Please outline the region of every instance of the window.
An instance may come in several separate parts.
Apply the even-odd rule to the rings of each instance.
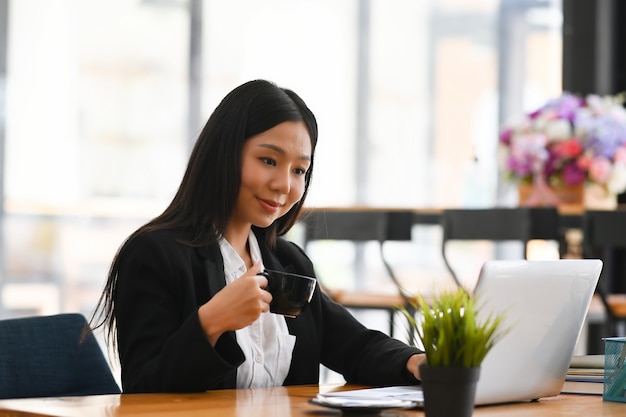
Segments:
[[[560,91],[561,14],[559,1],[451,0],[432,2],[369,0],[338,1],[327,0],[211,1],[177,0],[19,0],[8,7],[6,115],[4,181],[3,280],[0,287],[0,305],[5,316],[29,312],[80,311],[89,315],[104,283],[110,261],[124,238],[142,223],[161,212],[175,192],[184,170],[190,143],[219,100],[236,85],[253,78],[267,78],[298,92],[318,116],[320,135],[313,188],[308,201],[313,206],[365,204],[374,206],[423,207],[487,206],[510,197],[498,184],[495,151],[499,121]],[[446,273],[443,264],[433,260],[438,232],[430,229],[410,249],[398,251],[394,262],[436,280]],[[190,89],[190,32],[200,48],[193,53],[201,57],[199,77]],[[200,31],[190,23],[190,3],[199,6]],[[190,94],[199,99],[197,120],[190,118]],[[350,277],[345,285],[358,285]]]

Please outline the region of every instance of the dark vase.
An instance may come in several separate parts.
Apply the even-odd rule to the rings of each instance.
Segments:
[[[480,367],[467,368],[445,367],[433,367],[423,363],[420,367],[420,372],[424,397],[424,409],[426,417],[472,417],[475,400],[476,388],[480,373]]]

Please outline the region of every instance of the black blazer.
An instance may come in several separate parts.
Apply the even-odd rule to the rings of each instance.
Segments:
[[[119,270],[114,299],[118,349],[122,371],[123,392],[193,392],[236,387],[236,369],[245,359],[233,332],[224,333],[213,348],[200,325],[197,310],[225,285],[222,257],[218,246],[195,248],[179,243],[177,234],[172,231],[153,231],[140,234],[125,244],[119,253]],[[414,384],[419,382],[405,369],[408,358],[419,351],[379,332],[366,329],[346,309],[330,300],[317,286],[310,305],[296,318],[285,318],[290,333],[296,337],[291,366],[284,385],[318,384],[320,363],[343,375],[347,382],[374,385]],[[262,230],[256,230],[264,264],[267,268],[294,272],[315,277],[313,265],[300,247],[281,238],[273,251],[265,242]]]

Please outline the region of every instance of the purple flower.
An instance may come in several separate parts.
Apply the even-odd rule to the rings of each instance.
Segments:
[[[550,100],[542,109],[537,112],[542,112],[549,109],[554,111],[558,118],[565,119],[573,122],[577,109],[581,108],[584,104],[583,100],[575,96],[568,93],[564,93],[560,98]]]
[[[622,146],[626,141],[626,126],[614,119],[607,117],[599,116],[591,121],[586,121],[588,130],[587,135],[588,147],[595,156],[602,156],[611,159],[618,148]]]
[[[513,132],[511,128],[507,128],[503,130],[500,135],[500,142],[506,145],[509,145],[511,141],[511,139]]]
[[[524,177],[530,175],[532,171],[532,167],[530,159],[518,159],[510,156],[507,160],[507,169],[514,174],[519,177]]]
[[[581,108],[584,104],[583,100],[579,98],[569,94],[564,94],[561,99],[558,106],[557,111],[559,118],[563,118],[572,121],[574,119],[577,109]]]
[[[562,178],[564,183],[569,185],[573,185],[580,184],[584,182],[586,178],[586,174],[574,161],[563,166],[562,171]]]

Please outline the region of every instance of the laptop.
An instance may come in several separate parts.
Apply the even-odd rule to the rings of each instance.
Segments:
[[[474,293],[483,315],[493,312],[505,312],[503,327],[510,329],[494,346],[483,361],[476,394],[476,405],[529,401],[557,395],[561,392],[573,353],[583,327],[586,315],[602,269],[602,261],[596,259],[552,260],[551,261],[505,260],[487,261],[482,267]],[[393,401],[411,401],[415,407],[423,404],[423,395],[419,386],[377,388],[352,391],[356,397],[380,405],[384,398]],[[321,394],[322,400],[326,397],[351,398],[351,394],[344,392]]]

